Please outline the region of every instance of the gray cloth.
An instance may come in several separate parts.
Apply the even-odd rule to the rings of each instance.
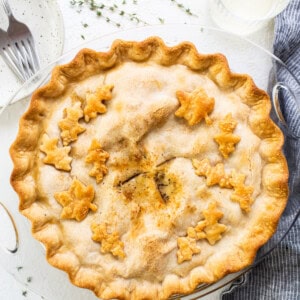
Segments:
[[[222,300],[257,300],[271,299],[278,300],[293,300],[300,299],[300,218],[297,218],[290,231],[274,250],[262,260],[261,259],[247,276],[245,283],[232,290],[233,291],[222,296]],[[284,91],[279,96],[285,101],[281,105],[281,109],[286,120],[289,130],[281,126],[286,136],[285,140],[284,151],[288,161],[290,175],[289,182],[289,187],[290,193],[287,207],[279,224],[278,231],[272,239],[271,244],[281,239],[288,225],[292,224],[292,221],[300,210],[300,139],[292,136],[296,135],[300,136],[300,114],[295,101],[290,92]],[[282,60],[293,74],[300,82],[300,0],[293,0],[283,12],[276,18],[275,27],[274,54]],[[300,104],[300,85],[291,75],[284,66],[276,63],[274,65],[276,72],[276,80],[284,83],[290,87],[294,92]],[[267,252],[266,246],[262,248],[258,256]],[[280,125],[275,117],[274,120]]]

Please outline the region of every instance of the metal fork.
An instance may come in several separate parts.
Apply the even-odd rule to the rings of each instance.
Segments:
[[[9,47],[10,44],[8,35],[6,31],[3,31],[0,27],[0,54],[3,58],[6,63],[22,81],[24,80],[23,77],[23,72],[22,74],[17,66],[18,64],[17,58],[16,58],[14,53],[10,46]]]
[[[1,0],[1,3],[9,19],[9,26],[7,30],[7,35],[2,29],[0,32],[0,47],[1,45],[0,53],[3,57],[6,62],[20,79],[24,81],[28,79],[37,72],[40,68],[39,59],[35,48],[34,41],[33,37],[30,30],[25,24],[18,21],[16,19],[13,15],[12,11],[7,0]]]

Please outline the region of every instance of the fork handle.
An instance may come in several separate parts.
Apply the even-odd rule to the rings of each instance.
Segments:
[[[13,17],[13,14],[10,6],[7,0],[1,0],[3,8],[4,8],[4,10],[8,17]]]

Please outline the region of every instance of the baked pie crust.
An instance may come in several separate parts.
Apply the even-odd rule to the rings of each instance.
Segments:
[[[286,161],[282,153],[283,135],[269,117],[271,105],[267,93],[257,88],[250,76],[232,73],[224,56],[220,54],[199,54],[193,45],[187,42],[169,48],[158,37],[151,37],[141,42],[115,41],[110,51],[103,54],[84,48],[69,64],[56,67],[48,84],[34,92],[29,108],[21,119],[18,135],[10,150],[14,166],[11,182],[20,199],[19,209],[32,223],[32,235],[45,245],[47,258],[50,264],[67,272],[73,284],[90,289],[100,298],[141,299],[165,299],[176,293],[191,293],[199,283],[212,283],[229,273],[241,270],[252,263],[258,250],[274,233],[281,214],[286,204],[288,192],[288,171]]]

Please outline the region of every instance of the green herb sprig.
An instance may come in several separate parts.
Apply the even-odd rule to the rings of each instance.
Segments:
[[[106,3],[99,2],[99,3],[94,0],[70,0],[70,4],[75,7],[79,7],[88,6],[90,10],[95,12],[98,17],[100,17],[104,18],[107,23],[111,23],[117,27],[121,26],[120,22],[118,22],[111,18],[107,13],[114,13],[122,17],[124,17],[130,21],[135,23],[137,24],[148,25],[148,23],[143,20],[135,13],[130,13],[126,12],[123,8],[121,10],[118,5],[114,3],[109,5],[105,4]],[[126,1],[124,0],[121,5],[126,5]],[[137,1],[135,1],[134,4],[137,4]]]
[[[187,14],[187,15],[195,17],[199,17],[197,15],[192,12],[190,8],[186,7],[185,5],[181,3],[176,0],[169,0],[173,3],[181,10]]]

